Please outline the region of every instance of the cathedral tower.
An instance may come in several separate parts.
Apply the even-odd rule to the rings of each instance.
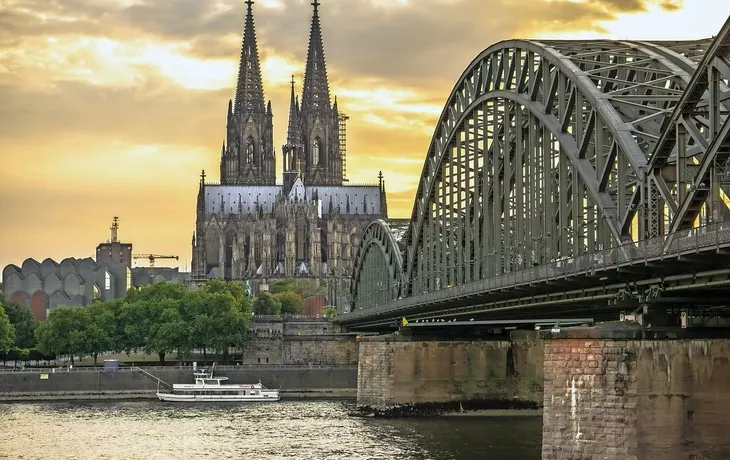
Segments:
[[[252,8],[253,0],[246,0],[247,10],[235,97],[235,102],[229,101],[227,115],[227,141],[222,146],[220,170],[221,184],[241,184],[275,185],[275,155],[273,145],[273,116],[270,102],[265,104]]]
[[[342,185],[343,180],[342,169],[342,161],[339,142],[339,117],[336,100],[334,105],[330,105],[330,95],[318,9],[319,1],[313,0],[313,11],[305,73],[301,107],[294,100],[291,105],[289,127],[296,132],[297,142],[286,141],[290,147],[287,154],[286,145],[284,156],[290,158],[294,162],[290,169],[300,164],[304,182],[308,185]],[[295,112],[293,121],[291,112]]]

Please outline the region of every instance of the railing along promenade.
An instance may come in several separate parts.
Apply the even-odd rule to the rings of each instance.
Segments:
[[[679,231],[673,234],[629,243],[609,249],[561,259],[551,263],[512,272],[464,284],[402,298],[396,300],[379,303],[336,317],[335,321],[350,322],[357,319],[398,313],[412,308],[445,301],[538,283],[545,283],[574,276],[593,275],[599,272],[669,259],[713,249],[717,250],[730,244],[730,221],[723,221],[696,228]],[[383,298],[380,292],[371,294]]]
[[[98,372],[102,371],[111,372],[136,372],[140,370],[147,371],[186,371],[193,372],[193,366],[138,366],[121,366],[117,368],[104,368],[103,366],[73,367],[29,367],[13,369],[8,369],[0,368],[0,374],[7,373],[53,373],[76,372]],[[245,364],[241,365],[216,365],[215,371],[231,371],[250,370],[269,371],[292,370],[327,369],[357,369],[357,365],[333,365],[323,364],[301,365],[265,364]],[[206,366],[196,366],[199,369]]]

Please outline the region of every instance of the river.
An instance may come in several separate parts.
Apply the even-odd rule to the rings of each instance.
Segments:
[[[542,425],[540,417],[528,416],[474,417],[470,416],[423,419],[381,419],[350,417],[353,404],[334,401],[285,401],[269,404],[229,405],[178,405],[153,401],[131,401],[127,402],[76,402],[0,404],[0,459],[110,459],[279,459],[330,460],[337,459],[472,460],[539,460]]]

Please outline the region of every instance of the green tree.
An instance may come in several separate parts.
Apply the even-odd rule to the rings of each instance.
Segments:
[[[269,292],[260,292],[258,297],[254,300],[253,305],[254,313],[258,315],[281,315],[282,306],[281,302]]]
[[[286,292],[296,292],[304,299],[318,295],[327,295],[327,290],[319,281],[310,279],[300,279],[288,278],[286,279],[277,281],[271,284],[270,291],[272,294],[276,294]]]
[[[52,310],[48,316],[47,320],[39,325],[35,332],[39,351],[46,355],[69,355],[71,359],[71,364],[74,365],[74,356],[87,352],[86,333],[86,314],[83,308],[71,307],[60,307]]]
[[[165,359],[166,355],[174,350],[187,350],[190,348],[188,344],[188,328],[180,313],[181,309],[180,304],[182,300],[165,299],[157,302],[147,302],[144,304],[146,321],[145,326],[147,333],[145,348],[145,353],[155,353],[158,355],[161,365],[165,365]]]
[[[14,346],[15,342],[15,330],[8,317],[3,307],[0,304],[0,351],[5,352],[9,350]]]
[[[324,316],[328,318],[331,318],[337,316],[337,311],[335,307],[326,307],[323,312]]]
[[[144,300],[137,300],[139,301],[125,302],[119,306],[116,317],[117,327],[117,343],[115,348],[118,348],[129,355],[134,351],[144,347],[147,339],[146,322],[146,308]]]
[[[117,330],[121,330],[120,347],[128,354],[139,349],[152,350],[159,347],[159,343],[150,344],[153,327],[160,319],[161,310],[158,306],[168,301],[180,303],[190,294],[182,284],[162,282],[153,285],[146,286],[139,290],[132,290],[128,291],[124,304],[120,306],[117,316]],[[164,350],[145,351],[149,353],[165,353],[169,351],[166,346]],[[165,356],[160,356],[163,362]]]
[[[273,296],[280,301],[281,305],[281,314],[297,314],[302,310],[303,306],[303,300],[300,294],[296,292],[292,291],[286,291],[278,293]]]
[[[123,299],[117,299],[105,301],[103,304],[105,309],[112,317],[112,324],[109,331],[111,341],[111,345],[108,351],[112,351],[119,352],[127,350],[125,333],[124,329],[126,324],[124,313],[126,305],[126,299],[122,298]]]
[[[32,348],[36,345],[35,336],[35,330],[38,325],[38,321],[32,314],[29,308],[14,302],[4,300],[0,297],[0,307],[4,308],[10,322],[15,327],[15,345],[20,348]]]
[[[285,292],[296,291],[297,287],[296,281],[294,279],[288,278],[271,283],[270,288],[270,292],[273,294],[277,294]]]
[[[95,367],[97,363],[98,354],[113,349],[116,330],[116,323],[113,311],[103,302],[96,302],[84,308],[80,309],[81,320],[84,327],[84,341],[83,348],[84,352],[92,354]]]
[[[21,349],[19,353],[19,360],[22,361],[27,364],[27,363],[30,358],[30,350],[28,349]]]

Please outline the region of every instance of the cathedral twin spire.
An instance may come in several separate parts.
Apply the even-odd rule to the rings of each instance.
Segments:
[[[244,34],[242,45],[237,83],[235,98],[235,111],[240,114],[249,113],[264,113],[264,99],[263,88],[254,22],[252,7],[254,2],[251,0],[246,0],[247,10]]]
[[[323,45],[318,9],[319,4],[318,0],[314,0],[312,4],[314,8],[311,26],[304,82],[302,102],[302,108],[305,112],[310,110],[315,111],[322,108],[328,108],[330,103],[330,97]]]
[[[339,144],[339,118],[335,105],[330,107],[330,96],[319,16],[319,0],[312,0],[313,10],[301,105],[295,93],[293,77],[287,137],[287,142],[284,148],[284,183],[291,182],[291,177],[302,173],[306,182],[313,185],[342,185],[342,172]],[[270,101],[265,105],[264,94],[253,14],[253,0],[246,0],[247,9],[235,97],[235,102],[229,102],[227,140],[222,149],[221,168],[221,184],[248,184],[275,185],[275,156],[273,146],[273,118]]]
[[[235,96],[235,101],[229,101],[227,117],[227,138],[222,148],[220,169],[222,184],[241,184],[274,185],[276,181],[275,166],[276,162],[273,144],[273,115],[270,101],[265,105],[262,79],[252,7],[254,1],[246,0],[247,8]]]

